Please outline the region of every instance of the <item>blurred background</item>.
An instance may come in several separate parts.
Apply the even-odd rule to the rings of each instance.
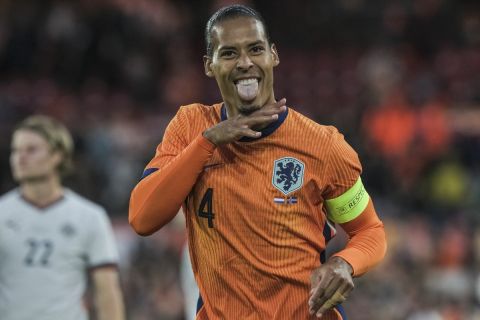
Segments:
[[[380,267],[357,281],[357,288],[344,305],[352,320],[439,320],[480,319],[480,5],[479,1],[429,0],[326,0],[318,1],[237,1],[254,7],[263,14],[282,60],[275,72],[276,97],[287,97],[290,106],[323,124],[335,125],[358,152],[364,167],[363,179],[386,226],[389,243],[388,256]],[[196,102],[211,104],[221,101],[216,83],[203,74],[202,57],[204,53],[203,28],[211,13],[232,1],[142,0],[79,0],[71,1],[1,0],[0,5],[0,194],[14,187],[8,162],[11,132],[15,124],[30,114],[48,114],[65,122],[74,135],[76,143],[76,171],[66,182],[70,187],[107,208],[113,221],[121,255],[121,276],[130,320],[184,320],[184,302],[179,279],[181,253],[185,238],[183,223],[180,218],[150,238],[140,238],[133,233],[127,223],[129,194],[162,137],[164,129],[180,105]],[[330,250],[336,251],[345,240],[340,235]]]

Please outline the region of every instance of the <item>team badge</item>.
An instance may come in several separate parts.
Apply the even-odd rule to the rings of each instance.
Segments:
[[[71,224],[67,223],[63,225],[60,230],[63,235],[68,238],[72,237],[76,234],[76,230],[75,229]]]
[[[285,195],[286,195],[301,188],[303,184],[303,180],[305,167],[304,163],[297,159],[292,157],[284,157],[274,161],[272,180],[273,186],[279,190]]]

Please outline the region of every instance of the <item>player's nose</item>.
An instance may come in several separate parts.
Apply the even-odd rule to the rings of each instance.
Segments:
[[[253,63],[251,59],[248,54],[244,53],[242,53],[239,57],[238,61],[237,62],[237,69],[242,71],[245,70],[249,70],[253,65]]]

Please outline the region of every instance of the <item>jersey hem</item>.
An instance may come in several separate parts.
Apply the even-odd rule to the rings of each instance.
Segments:
[[[106,263],[98,264],[90,266],[87,268],[88,272],[91,272],[100,269],[107,269],[109,268],[118,269],[118,264],[114,262],[109,262],[111,263]]]

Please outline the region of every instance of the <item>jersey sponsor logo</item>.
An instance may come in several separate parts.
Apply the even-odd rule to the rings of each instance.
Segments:
[[[272,180],[273,186],[286,195],[301,188],[303,184],[303,180],[305,167],[304,163],[297,159],[292,157],[284,157],[274,161]]]

